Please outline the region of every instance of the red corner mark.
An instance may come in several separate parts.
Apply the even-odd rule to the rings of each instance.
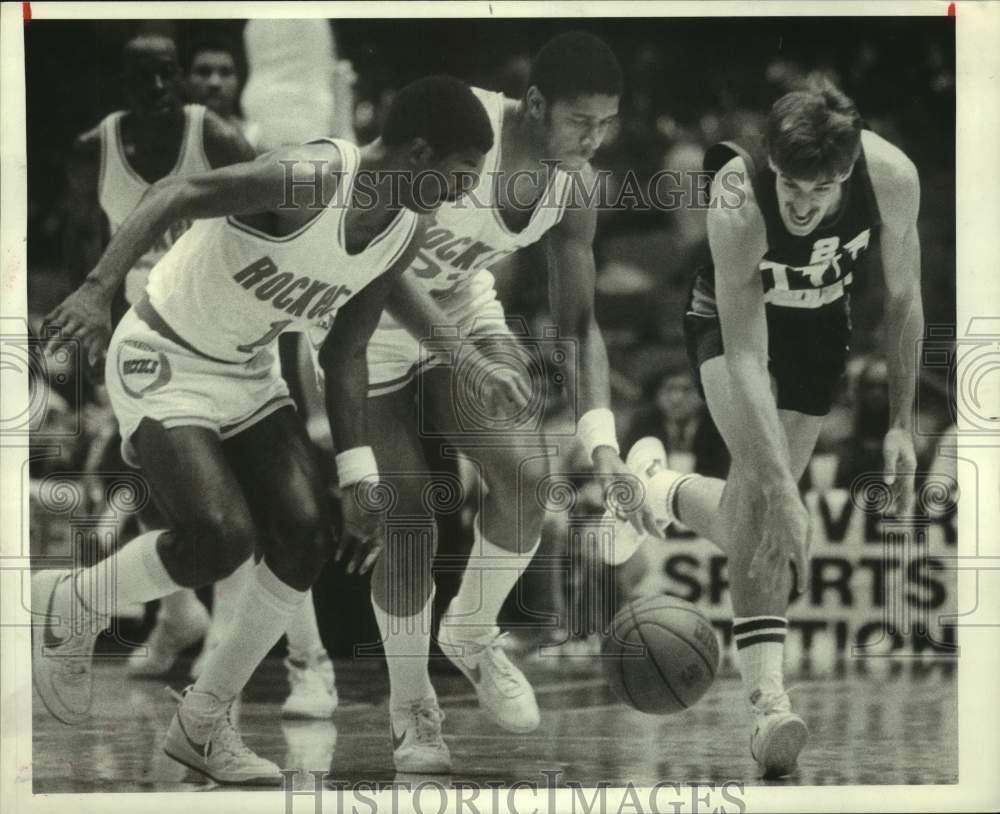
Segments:
[[[22,2],[22,11],[23,21],[27,22],[31,20],[32,18],[30,2]]]
[[[955,2],[951,2],[948,7],[947,13],[949,17],[956,17],[956,6]]]

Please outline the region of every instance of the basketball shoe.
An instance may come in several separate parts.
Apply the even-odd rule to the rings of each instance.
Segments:
[[[281,708],[282,716],[291,718],[328,719],[337,707],[338,701],[333,664],[324,650],[304,662],[296,661],[289,658],[285,660],[291,692]]]
[[[77,595],[72,572],[68,570],[45,570],[32,577],[31,611],[42,621],[32,629],[32,664],[34,683],[44,705],[55,718],[66,724],[75,725],[87,719],[91,710],[93,684],[92,663],[95,640],[107,624],[107,619],[86,609]]]
[[[183,618],[164,618],[159,615],[146,643],[133,651],[127,661],[127,671],[130,676],[137,678],[156,678],[166,675],[171,669],[182,652],[206,636],[210,626],[211,619],[209,613],[199,600],[193,596],[186,606]]]
[[[502,645],[503,635],[496,626],[481,634],[469,636],[459,621],[453,619],[450,607],[442,618],[438,634],[438,643],[443,653],[473,683],[481,707],[503,728],[511,732],[523,734],[536,730],[540,722],[539,712],[533,689],[521,671],[510,662]]]
[[[393,707],[390,712],[390,727],[394,749],[393,758],[396,771],[417,774],[443,774],[451,771],[451,758],[450,751],[442,736],[441,725],[445,717],[433,695],[405,706]]]
[[[772,779],[791,774],[796,768],[798,756],[808,738],[808,729],[803,719],[792,711],[787,692],[779,695],[759,696],[751,701],[751,710],[753,718],[750,751],[763,778]]]
[[[244,742],[233,719],[233,707],[235,699],[224,701],[209,693],[196,692],[189,686],[181,696],[174,694],[181,701],[170,724],[162,750],[174,760],[220,784],[239,785],[280,785],[284,779],[277,765],[255,754]]]

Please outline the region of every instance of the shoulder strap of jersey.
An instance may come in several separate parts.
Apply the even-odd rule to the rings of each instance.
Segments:
[[[879,206],[872,183],[862,142],[861,149],[851,176],[852,185],[856,185],[859,195],[866,206],[873,225],[880,226],[882,222]]]
[[[205,150],[204,121],[207,108],[202,105],[194,104],[185,104],[186,130],[184,144],[184,154],[178,167],[184,172],[191,172],[204,166],[204,169],[212,169]]]
[[[99,125],[99,135],[101,148],[98,187],[98,202],[102,201],[108,177],[112,170],[113,164],[117,166],[119,172],[123,171],[122,163],[124,159],[120,152],[119,129],[123,111],[115,111],[104,118]]]
[[[773,246],[782,226],[777,208],[773,177],[768,164],[767,153],[762,141],[749,148],[745,147],[734,141],[724,141],[710,146],[706,151],[702,167],[714,178],[715,174],[732,159],[738,157],[742,159],[746,168],[753,191],[766,225],[768,246]]]

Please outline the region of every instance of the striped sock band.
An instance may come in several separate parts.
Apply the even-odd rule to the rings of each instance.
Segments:
[[[771,697],[783,695],[783,668],[784,646],[787,630],[787,621],[784,617],[768,616],[735,618],[733,622],[733,635],[737,650],[737,660],[748,698],[754,703],[763,696]]]
[[[767,643],[784,644],[787,631],[787,618],[771,616],[757,616],[753,617],[735,618],[733,622],[733,637],[738,651],[756,644]]]

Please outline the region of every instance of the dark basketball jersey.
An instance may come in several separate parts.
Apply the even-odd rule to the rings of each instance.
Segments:
[[[881,220],[863,149],[848,180],[844,183],[842,198],[836,212],[827,216],[815,230],[806,236],[794,236],[786,229],[780,215],[776,189],[776,174],[769,166],[763,144],[746,149],[732,142],[723,142],[709,147],[704,160],[705,171],[715,174],[736,155],[743,158],[755,196],[766,226],[767,250],[759,266],[769,317],[775,309],[848,309],[848,292],[863,255],[875,244]],[[693,305],[696,311],[706,310],[714,313],[714,269],[710,266],[699,270]]]

